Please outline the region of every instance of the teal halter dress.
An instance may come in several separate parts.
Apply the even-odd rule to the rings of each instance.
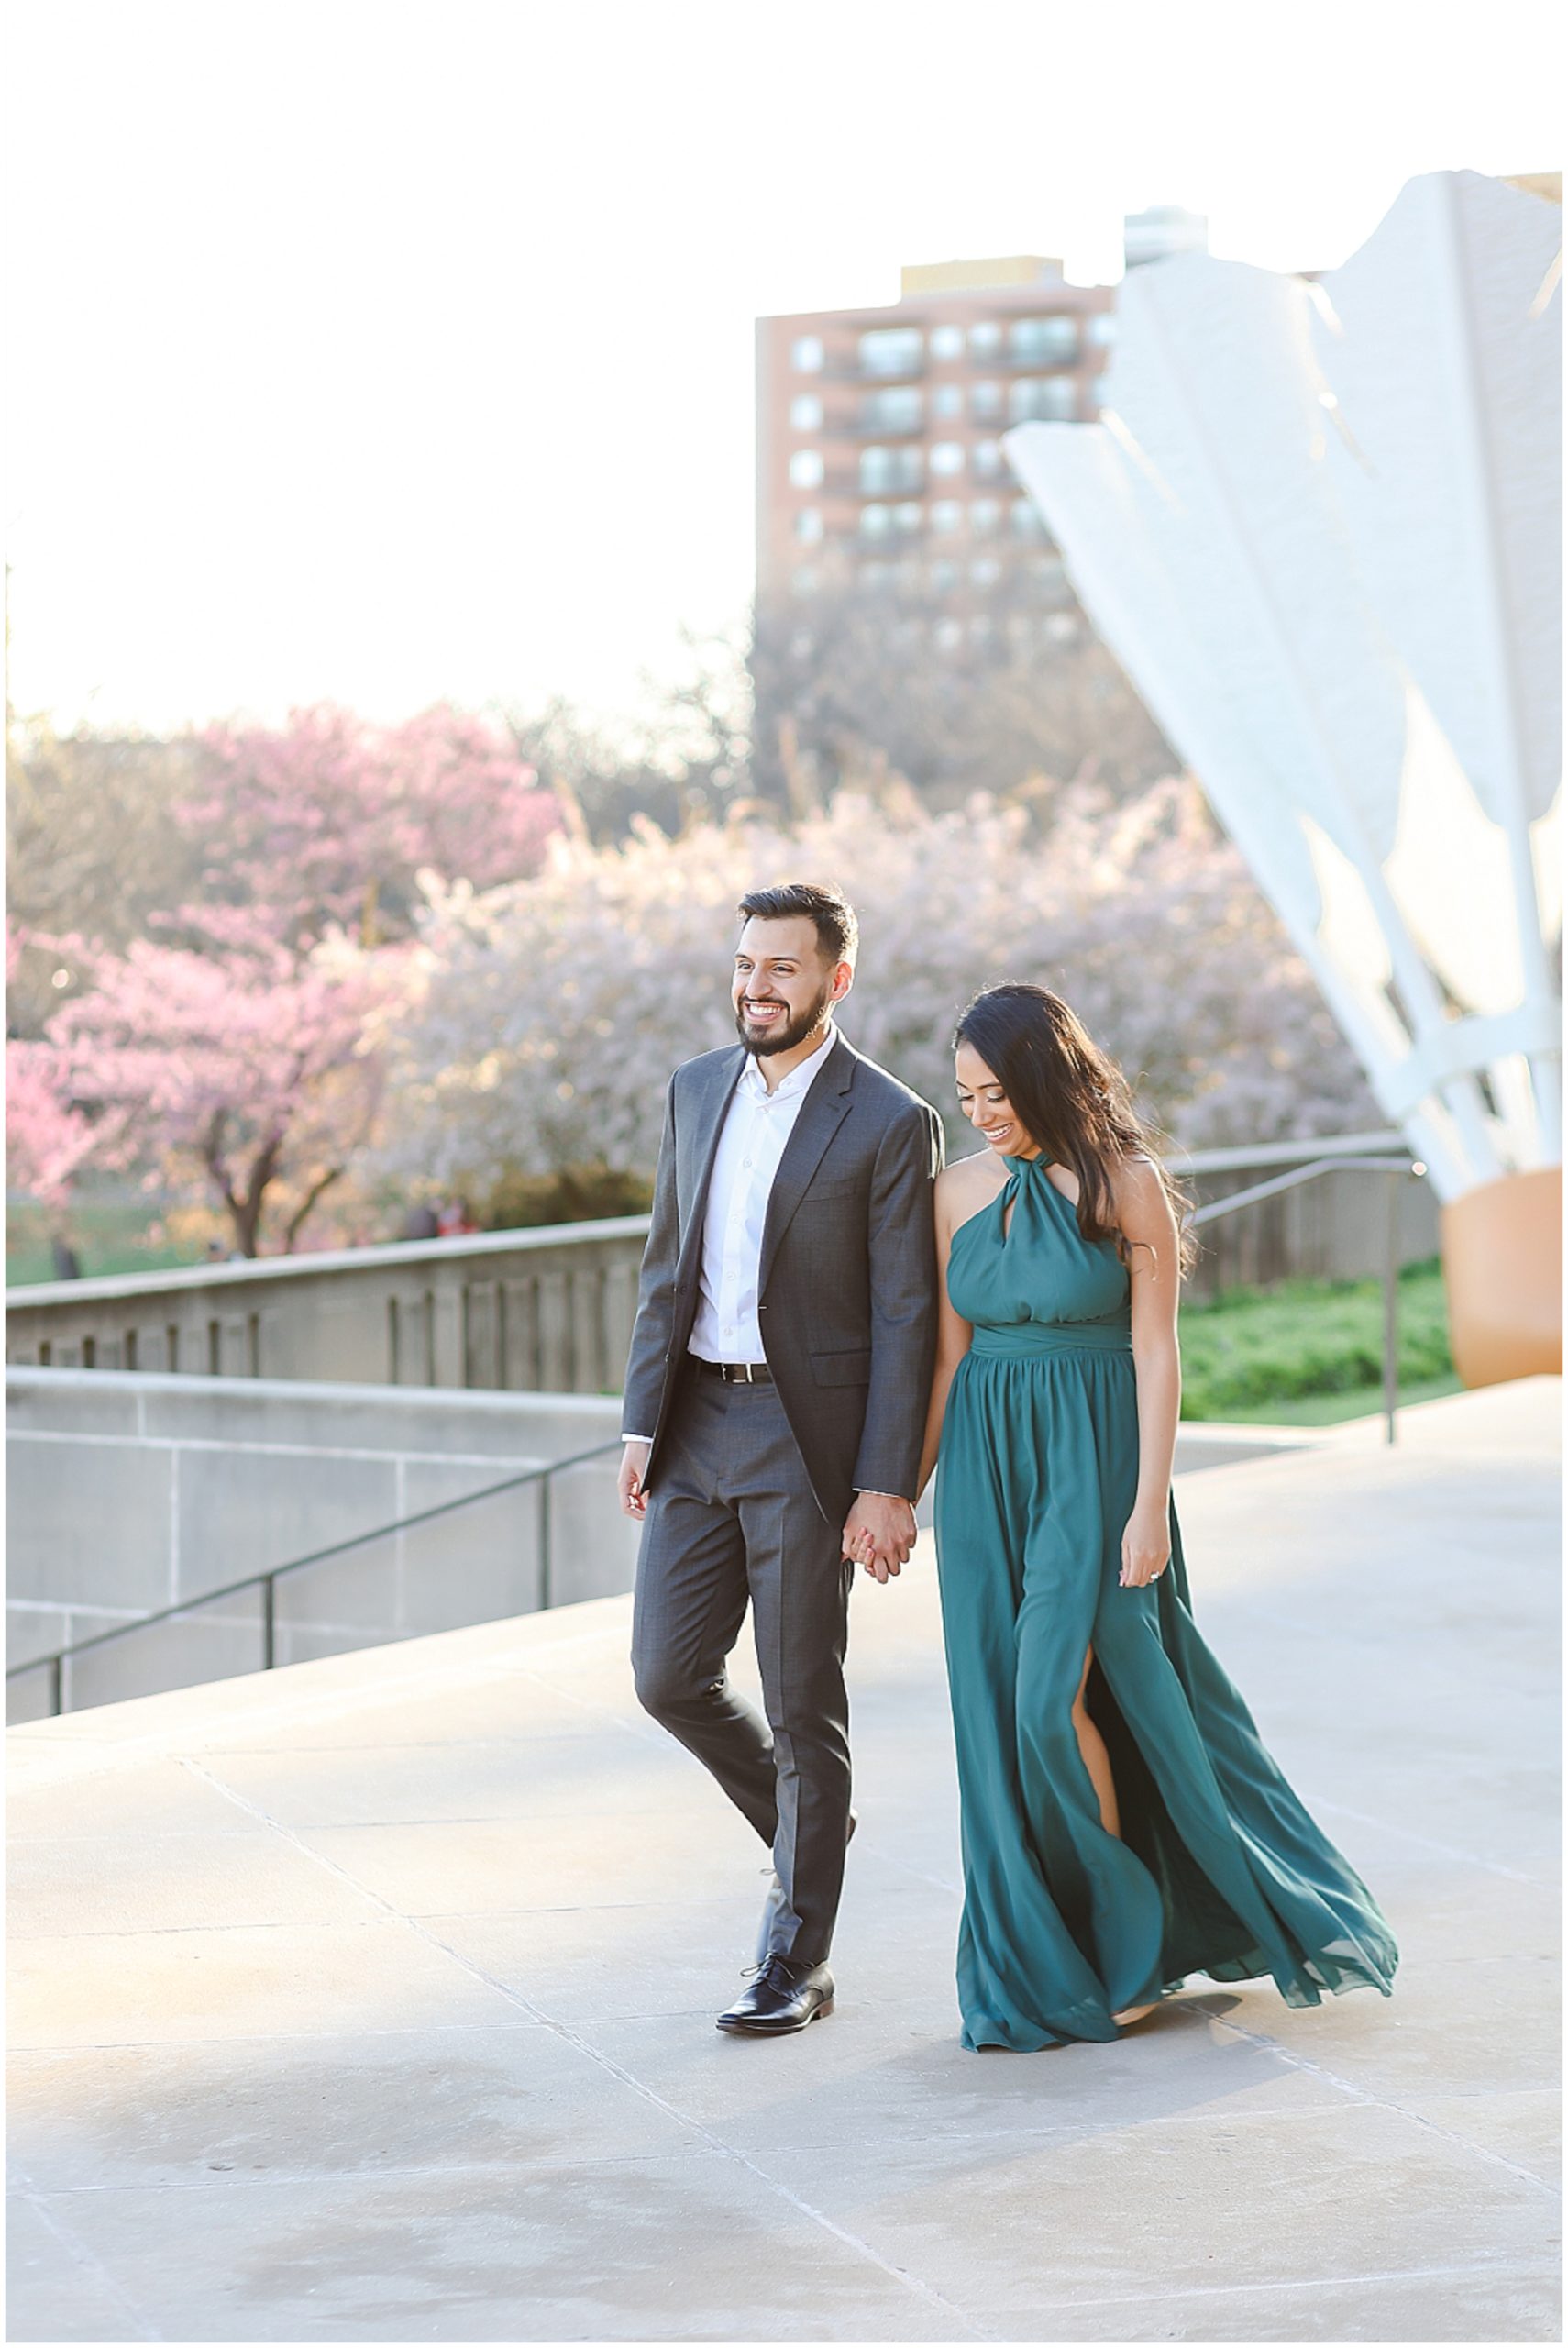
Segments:
[[[954,1234],[948,1274],[950,1301],[974,1332],[951,1387],[940,1447],[935,1510],[940,1585],[960,1786],[965,1898],[956,1966],[965,2045],[1024,2050],[1119,2036],[1115,2012],[1156,1998],[1196,1971],[1224,1981],[1270,1975],[1292,2006],[1367,1984],[1388,1995],[1398,1952],[1369,1890],[1315,1824],[1264,1745],[1246,1706],[1195,1628],[1174,1505],[1169,1566],[1149,1588],[1121,1587],[1121,1540],[1136,1496],[1139,1455],[1129,1274],[1111,1243],[1088,1243],[1042,1158],[1014,1160],[999,1197]],[[1121,1839],[1107,1833],[1070,1716],[1088,1649],[1093,1647],[1087,1705],[1108,1746],[1117,1790]]]

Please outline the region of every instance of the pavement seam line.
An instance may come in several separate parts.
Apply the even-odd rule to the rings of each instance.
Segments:
[[[116,2306],[137,2338],[160,2342],[165,2337],[142,2314],[101,2257],[69,2227],[50,2207],[43,2190],[28,2184],[19,2187],[21,2196],[65,2253],[75,2270],[91,2278]]]
[[[1314,1795],[1303,1795],[1310,1809],[1337,1814],[1384,1832],[1417,1844],[1448,1860],[1458,1861],[1508,1879],[1541,1888],[1540,1878],[1395,1824],[1390,1822]]]
[[[1556,2282],[1558,2272],[1556,2263],[1522,2261],[1505,2266],[1489,2264],[1421,2267],[1241,2283],[1177,2285],[1149,2293],[1127,2293],[1061,2301],[1062,2311],[1071,2313],[1099,2307],[1157,2304],[1178,2298],[1199,2300],[1242,2297],[1253,2293],[1272,2293],[1356,2287],[1387,2283],[1405,2284],[1429,2280],[1499,2279],[1537,2278]]]
[[[182,1766],[279,1834],[311,1860],[383,1909],[390,1918],[502,1997],[505,2001],[676,2122],[701,2137],[712,2150],[748,2173],[768,2190],[943,2316],[957,2323],[968,2338],[995,2341],[999,2335],[977,2324],[931,2286],[893,2263],[804,2199],[694,2117],[684,2112],[563,2021],[546,2012],[365,1885],[337,1862],[312,1849],[301,1837],[215,1776],[191,1755],[179,1755]]]
[[[1249,2030],[1223,2016],[1208,2014],[1210,2022],[1262,2049],[1265,2049],[1294,2068],[1323,2079],[1356,2101],[1387,2112],[1422,2129],[1467,2155],[1487,2162],[1556,2202],[1561,2198],[1554,2188],[1532,2171],[1435,2121],[1417,2110],[1344,2078],[1323,2065],[1296,2052],[1267,2033]],[[1198,2000],[1177,1999],[1171,2002],[1198,2005]]]

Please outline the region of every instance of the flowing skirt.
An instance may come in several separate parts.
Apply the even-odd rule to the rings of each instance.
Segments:
[[[1226,1981],[1270,1975],[1292,2006],[1364,1985],[1389,1993],[1398,1951],[1371,1892],[1314,1822],[1263,1744],[1249,1711],[1195,1627],[1174,1504],[1171,1564],[1148,1589],[1121,1587],[1121,1540],[1135,1498],[1139,1447],[1133,1368],[1130,1354],[1071,1349],[1020,1359],[966,1356],[954,1379],[944,1429],[935,1500],[939,1573],[960,1786],[965,1896],[956,1968],[965,2045],[1032,2051],[1064,2041],[1116,2038],[1114,2012],[1156,1997],[1196,1971]],[[1106,1832],[1071,1716],[1088,1648],[1093,1647],[1087,1706],[1108,1747],[1117,1792],[1121,1839]]]

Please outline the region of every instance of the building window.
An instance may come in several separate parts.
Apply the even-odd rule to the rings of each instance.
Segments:
[[[863,494],[880,496],[901,490],[919,489],[923,485],[923,453],[918,447],[871,445],[861,450],[859,464],[859,485]]]
[[[1001,510],[999,501],[993,498],[976,499],[969,507],[970,531],[977,536],[990,536],[995,534],[999,526]]]
[[[861,564],[859,570],[859,578],[862,584],[874,592],[885,590],[890,582],[893,575],[893,566],[884,561],[870,561]]]
[[[1045,534],[1043,520],[1037,508],[1028,496],[1021,496],[1014,499],[1011,505],[1011,530],[1016,538],[1038,543],[1043,540]]]
[[[1002,330],[999,322],[985,321],[973,325],[969,329],[968,338],[971,356],[976,360],[984,361],[994,358],[1001,350]]]
[[[971,451],[972,469],[977,476],[986,479],[995,479],[1002,474],[1003,463],[999,443],[992,438],[976,443]]]
[[[888,536],[891,527],[891,508],[885,504],[868,504],[862,508],[859,518],[859,528],[862,537],[869,539],[879,539]]]
[[[1041,366],[1067,364],[1077,358],[1078,348],[1077,320],[1070,316],[1059,316],[1015,319],[1008,332],[1009,355],[1015,363]]]
[[[964,519],[964,506],[959,501],[944,499],[933,503],[930,511],[931,526],[934,535],[947,537],[957,535],[962,530]]]
[[[1009,411],[1013,423],[1033,420],[1073,420],[1077,415],[1077,382],[1073,376],[1025,377],[1013,381],[1009,389]]]
[[[919,328],[882,328],[860,335],[858,345],[861,372],[869,376],[901,376],[918,372],[922,363],[923,336]]]
[[[899,503],[893,510],[895,528],[903,535],[918,533],[923,526],[924,508],[917,500]]]
[[[795,372],[816,373],[822,371],[824,356],[823,346],[821,337],[808,335],[797,338],[791,348],[791,363]]]
[[[803,543],[815,543],[822,540],[823,534],[823,517],[821,510],[815,507],[805,507],[797,512],[794,521],[795,537]]]
[[[930,345],[932,356],[938,360],[948,361],[961,359],[964,353],[965,338],[963,327],[954,324],[944,324],[934,327],[931,333]]]
[[[803,393],[794,396],[790,404],[790,424],[793,430],[809,432],[820,430],[823,420],[823,402],[816,393]]]
[[[861,403],[860,418],[863,427],[878,432],[908,432],[921,429],[923,414],[923,394],[917,385],[898,385],[886,388],[866,394]]]
[[[931,588],[937,593],[944,594],[953,592],[957,586],[959,579],[959,566],[952,560],[944,559],[934,562],[931,567],[929,577]]]
[[[937,622],[933,629],[933,637],[938,648],[945,653],[956,650],[963,642],[964,633],[962,621],[955,618],[946,618]]]
[[[1088,341],[1094,347],[1104,349],[1113,344],[1116,338],[1117,317],[1113,312],[1107,311],[1092,315],[1087,321],[1085,330]]]
[[[965,450],[962,443],[955,441],[939,441],[932,445],[929,456],[930,471],[933,477],[949,478],[962,474],[965,463]]]
[[[993,557],[985,557],[974,560],[970,566],[970,579],[976,586],[985,588],[995,584],[1000,576],[1001,567],[999,561]]]
[[[893,576],[899,587],[905,592],[917,592],[922,583],[922,567],[917,559],[906,559],[893,566]]]
[[[797,488],[813,489],[821,486],[824,476],[823,460],[820,450],[807,449],[793,452],[789,462],[789,481]]]
[[[964,401],[963,386],[955,382],[933,386],[932,396],[932,412],[933,418],[950,420],[962,415]]]
[[[994,380],[982,380],[973,382],[970,391],[971,414],[976,421],[992,421],[1000,417],[1003,405],[1002,385]]]

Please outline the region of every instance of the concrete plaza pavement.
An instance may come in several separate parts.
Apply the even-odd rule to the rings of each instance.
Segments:
[[[1501,2341],[1556,2339],[1557,1382],[1541,1380],[1413,1409],[1392,1452],[1364,1423],[1309,1446],[1180,1479],[1198,1618],[1296,1785],[1386,1906],[1405,1954],[1397,1987],[1292,2011],[1267,1981],[1222,1988],[1200,1981],[1119,2043],[1019,2056],[961,2052],[951,1972],[959,1880],[952,1757],[930,1545],[895,1587],[856,1590],[852,1656],[858,1833],[836,1951],[838,2011],[797,2039],[768,2044],[718,2034],[712,2016],[736,1989],[763,1894],[763,1853],[696,1767],[637,1711],[625,1665],[629,1600],[615,1599],[107,1708],[10,1732],[13,2341]]]

